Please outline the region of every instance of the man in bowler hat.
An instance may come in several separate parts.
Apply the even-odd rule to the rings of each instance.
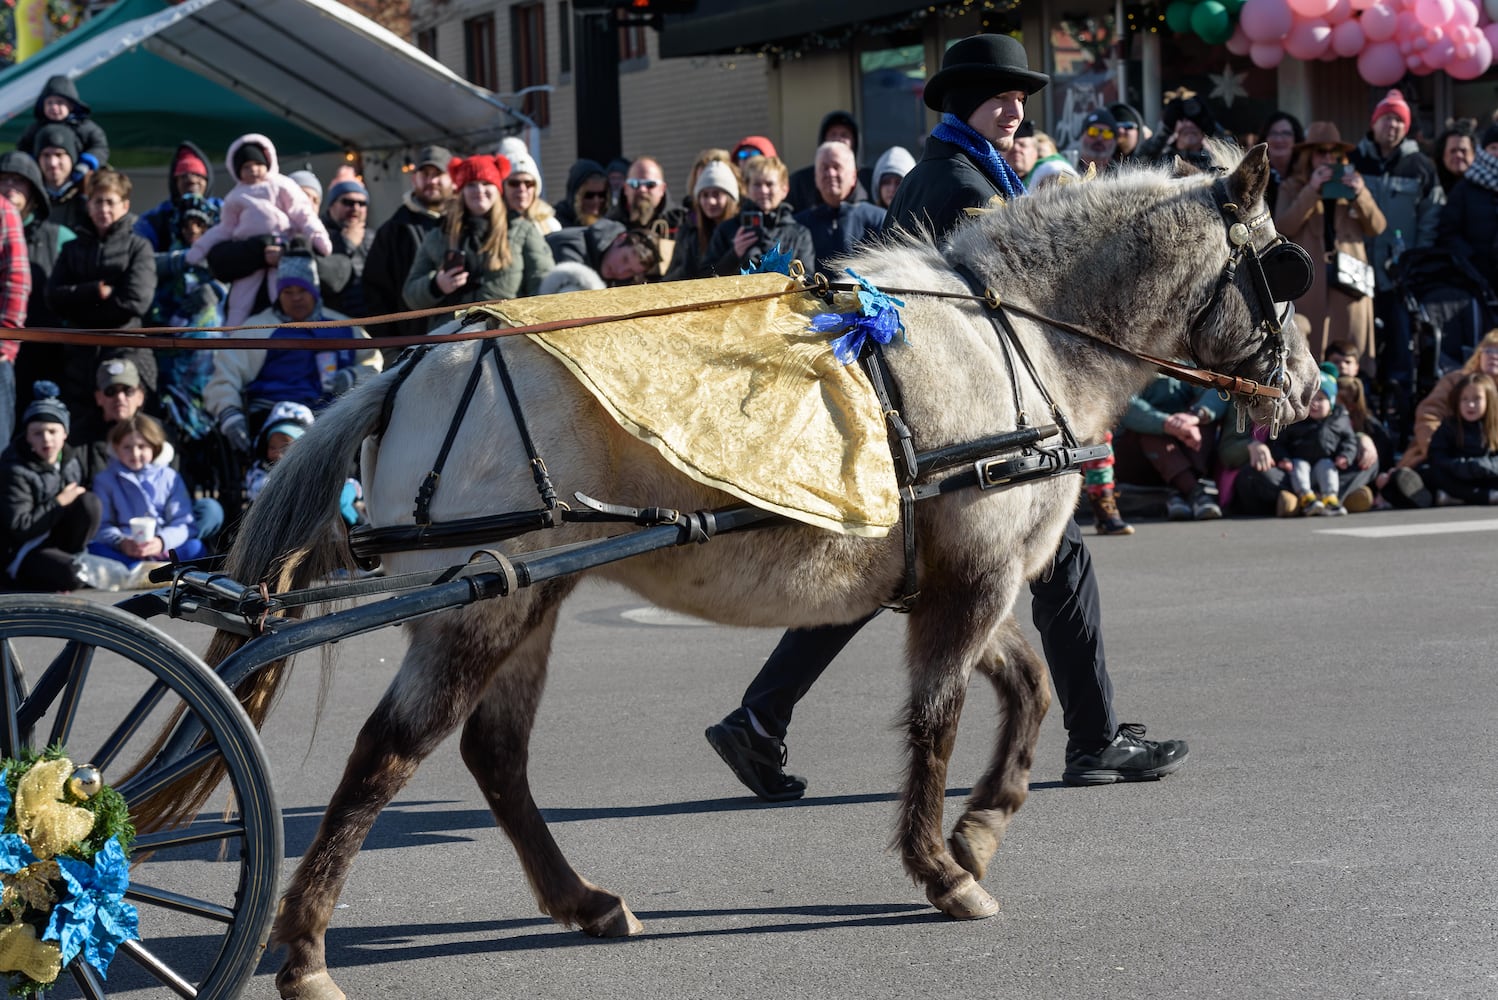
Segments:
[[[921,161],[907,174],[889,210],[887,226],[929,231],[940,245],[969,208],[985,208],[1026,194],[1023,183],[1003,156],[1023,119],[1025,100],[1048,84],[1049,77],[1029,69],[1023,45],[1008,35],[982,34],[965,39],[948,48],[940,71],[928,81],[923,100],[943,118],[926,143]],[[1070,519],[1050,570],[1031,583],[1032,609],[1068,733],[1064,782],[1077,786],[1157,779],[1181,767],[1189,751],[1184,741],[1146,741],[1144,726],[1117,723],[1103,650],[1099,593],[1091,560],[1076,522]],[[788,631],[747,690],[739,708],[706,731],[707,739],[736,775],[759,798],[774,802],[799,798],[808,786],[805,779],[784,772],[786,735],[794,705],[871,616],[850,624]]]

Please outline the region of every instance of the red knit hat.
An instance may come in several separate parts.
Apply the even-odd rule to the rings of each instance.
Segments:
[[[460,188],[470,182],[482,182],[491,184],[497,187],[502,185],[511,172],[510,160],[502,155],[478,155],[466,159],[455,157],[448,164],[448,171],[455,187]]]
[[[1412,117],[1411,110],[1401,91],[1397,89],[1390,89],[1380,103],[1375,107],[1370,121],[1375,122],[1385,114],[1391,113],[1401,119],[1408,130],[1412,124]]]
[[[778,156],[775,145],[767,138],[763,136],[752,135],[744,137],[733,150],[734,159],[739,162],[754,155],[753,151],[757,150],[759,155],[774,157]],[[740,156],[741,150],[749,150],[748,156]]]
[[[205,178],[210,175],[204,160],[190,151],[183,151],[177,158],[174,164],[172,177],[176,177],[185,174],[194,174]]]

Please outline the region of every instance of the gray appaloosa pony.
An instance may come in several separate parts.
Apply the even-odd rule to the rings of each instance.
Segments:
[[[905,868],[941,912],[958,919],[991,916],[998,905],[979,883],[1027,789],[1038,729],[1050,700],[1043,662],[1022,636],[1011,611],[1022,585],[1046,568],[1078,498],[1079,476],[1062,476],[1008,491],[959,490],[916,507],[919,599],[908,619],[909,702],[904,715],[908,757],[895,837]],[[527,777],[528,744],[561,603],[579,580],[569,577],[407,624],[408,651],[398,675],[359,735],[316,838],[285,893],[273,937],[289,951],[277,979],[282,996],[311,1000],[343,997],[325,965],[324,933],[347,873],[376,817],[439,742],[461,725],[461,754],[521,860],[542,913],[596,936],[636,935],[642,928],[622,898],[581,878],[561,854],[532,798]],[[1042,192],[961,224],[941,249],[910,236],[855,254],[849,262],[863,277],[893,288],[967,292],[952,266],[960,261],[1006,300],[1122,347],[1267,382],[1276,361],[1260,323],[1260,306],[1241,271],[1221,294],[1217,287],[1230,253],[1227,219],[1212,194],[1217,175],[1140,169]],[[412,499],[439,446],[477,345],[460,342],[424,359],[398,393],[388,427],[375,439],[390,372],[334,405],[289,453],[248,516],[225,570],[238,581],[268,581],[274,591],[311,584],[339,560],[332,525],[345,472],[362,443],[369,513],[376,526],[410,524]],[[790,524],[634,558],[592,570],[662,607],[736,626],[803,627],[858,620],[892,597],[905,569],[899,530],[874,540]],[[694,511],[735,502],[685,477],[617,425],[555,360],[518,337],[504,344],[532,432],[562,497],[577,491],[619,503]],[[974,303],[905,295],[908,340],[886,350],[919,451],[970,441],[1014,429],[1013,377],[984,308]],[[438,521],[534,507],[535,490],[510,409],[490,369],[483,379],[456,440],[432,512]],[[1038,322],[1016,319],[1017,335],[1082,441],[1099,440],[1154,369],[1132,355]],[[994,754],[948,840],[941,824],[947,763],[972,672],[988,677],[1001,704]],[[1285,329],[1291,390],[1283,417],[1303,418],[1319,381],[1304,341],[1290,322]],[[1221,178],[1228,201],[1261,214],[1269,164],[1259,146]],[[571,524],[504,544],[508,554],[616,533],[617,527]],[[249,678],[240,693],[258,724],[286,670],[279,662]],[[467,550],[400,553],[384,560],[392,574],[461,563]],[[1037,417],[1049,413],[1031,380],[1020,378],[1024,407]],[[209,656],[214,664],[244,640],[220,633]],[[1268,224],[1252,233],[1258,247],[1276,236]],[[1271,404],[1260,400],[1250,415],[1267,422]]]

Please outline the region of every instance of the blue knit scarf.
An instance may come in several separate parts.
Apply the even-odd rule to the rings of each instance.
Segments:
[[[931,135],[936,139],[956,145],[973,158],[984,174],[1000,191],[1007,200],[1013,200],[1027,193],[1024,183],[1005,159],[999,154],[990,141],[965,122],[950,113],[945,113]]]

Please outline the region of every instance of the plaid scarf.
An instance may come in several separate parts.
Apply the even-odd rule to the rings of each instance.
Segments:
[[[1471,183],[1477,186],[1491,191],[1498,192],[1498,158],[1484,150],[1478,150],[1471,165],[1463,177]]]

